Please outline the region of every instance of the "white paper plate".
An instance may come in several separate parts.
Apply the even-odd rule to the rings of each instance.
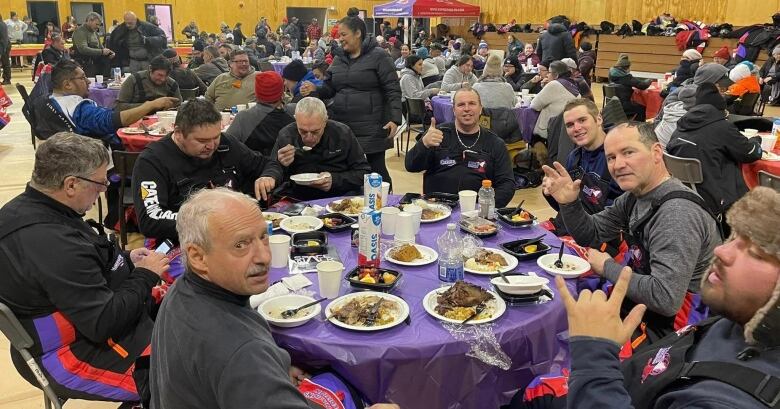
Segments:
[[[501,272],[505,273],[514,270],[518,265],[518,260],[513,256],[501,250],[493,248],[489,248],[483,247],[482,249],[495,253],[500,254],[507,262],[507,266],[501,268],[500,271]],[[493,275],[499,272],[494,270],[490,271],[482,271],[469,268],[466,267],[464,261],[464,271],[470,273],[478,275]]]
[[[591,267],[587,260],[573,255],[565,254],[563,255],[562,260],[564,263],[568,262],[577,266],[577,269],[572,271],[566,271],[558,269],[552,266],[558,258],[558,254],[547,254],[537,258],[537,265],[552,275],[557,275],[566,278],[576,278],[585,273],[590,271]]]
[[[425,203],[425,206],[430,209],[434,209],[443,213],[442,215],[436,218],[432,219],[421,219],[421,223],[433,223],[441,221],[446,219],[450,217],[452,212],[451,208],[447,205],[436,203]],[[425,207],[422,208],[425,209]]]
[[[121,128],[120,131],[124,133],[129,135],[144,134],[147,132],[141,128],[131,127],[127,127],[125,128]]]
[[[302,233],[319,230],[323,225],[322,220],[316,217],[310,216],[295,216],[284,219],[280,223],[280,227],[290,233]]]
[[[391,255],[393,248],[387,250],[384,255],[386,260],[392,263],[405,266],[421,266],[429,264],[435,262],[438,258],[438,253],[433,249],[429,247],[417,244],[415,246],[424,258],[410,262],[406,262],[394,259]]]
[[[161,137],[165,136],[169,133],[164,131],[158,130],[151,130],[147,133],[151,136],[154,136]]]
[[[331,316],[334,310],[344,305],[352,299],[356,297],[377,296],[397,303],[400,307],[400,312],[394,321],[387,324],[369,327],[355,326],[344,323],[332,317],[328,320],[335,325],[347,329],[365,332],[377,331],[391,328],[400,324],[408,317],[410,310],[409,305],[402,299],[396,296],[390,294],[378,292],[369,291],[367,292],[358,292],[345,295],[334,300],[325,308],[326,317]]]
[[[316,181],[323,179],[318,173],[303,173],[290,176],[290,179],[298,185],[307,186],[311,184]]]
[[[778,155],[772,152],[766,151],[765,150],[762,154],[762,160],[769,161],[780,161],[780,155]]]
[[[263,215],[266,219],[266,221],[270,223],[274,220],[281,219],[286,219],[290,217],[286,215],[281,213],[263,211]],[[273,231],[277,231],[282,227],[280,226],[273,228]]]
[[[339,199],[339,200],[331,202],[326,206],[326,210],[330,213],[340,213],[346,215],[346,216],[355,217],[359,216],[360,212],[354,213],[347,213],[342,211],[338,211],[334,210],[330,205],[343,199]],[[365,199],[361,196],[356,196],[349,199],[356,201],[358,198],[362,204],[364,200]]]
[[[439,314],[434,310],[437,305],[437,299],[439,294],[447,290],[449,286],[430,291],[423,299],[423,306],[426,312],[432,316],[442,321],[456,324],[460,324],[464,321],[451,319]],[[491,322],[501,317],[506,311],[506,304],[502,298],[496,293],[492,291],[487,292],[493,295],[493,299],[485,304],[489,307],[494,309],[491,317],[477,320],[478,319],[473,319],[466,324],[471,325],[481,324]]]

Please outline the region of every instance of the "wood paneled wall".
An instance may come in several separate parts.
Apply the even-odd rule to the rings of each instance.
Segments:
[[[771,21],[771,15],[780,10],[780,0],[468,0],[464,1],[482,6],[482,21],[504,23],[514,19],[519,23],[541,23],[553,15],[563,14],[574,20],[583,21],[596,25],[603,20],[621,23],[636,19],[640,21],[648,21],[662,12],[669,12],[679,18],[691,18],[711,22],[728,22],[738,26]],[[266,16],[273,27],[277,26],[285,14],[286,7],[304,7],[335,8],[327,13],[330,20],[343,17],[350,6],[366,10],[370,16],[374,5],[383,3],[388,0],[229,0],[225,1],[187,0],[103,0],[107,20],[121,19],[124,12],[129,10],[144,17],[144,3],[173,4],[174,29],[178,32],[191,20],[195,20],[200,28],[212,32],[217,30],[220,23],[224,21],[231,25],[239,21],[245,24],[245,33],[250,31],[261,16]],[[22,15],[27,13],[27,0],[0,0],[0,11],[5,19],[12,9]],[[61,20],[70,14],[70,4],[75,0],[57,0]]]

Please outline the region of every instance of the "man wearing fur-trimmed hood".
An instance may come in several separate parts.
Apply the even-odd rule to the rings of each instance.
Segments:
[[[568,380],[568,400],[575,402],[578,409],[601,408],[745,408],[777,408],[780,397],[780,223],[776,213],[780,206],[780,192],[764,187],[757,187],[735,203],[726,215],[733,232],[730,239],[715,249],[711,267],[702,277],[701,296],[715,315],[695,326],[685,327],[620,362],[620,347],[640,322],[644,307],[638,305],[622,322],[618,313],[630,276],[627,270],[623,272],[609,299],[601,292],[582,292],[576,301],[569,295],[561,279],[558,286],[568,314],[572,371]],[[545,407],[559,407],[563,397],[556,395],[555,402]]]

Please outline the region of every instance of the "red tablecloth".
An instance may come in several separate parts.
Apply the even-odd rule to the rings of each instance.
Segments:
[[[127,134],[120,129],[117,131],[117,135],[124,145],[126,151],[133,152],[140,152],[149,144],[157,141],[163,137],[158,136],[154,136],[147,134]],[[142,121],[147,127],[157,122],[157,116],[150,116],[132,125],[132,127],[140,127]]]
[[[741,168],[744,180],[749,189],[751,189],[758,185],[758,172],[763,170],[774,175],[780,175],[780,161],[775,161],[759,160],[752,163],[742,165]],[[780,149],[776,149],[772,152],[776,154],[780,154]]]
[[[654,118],[660,110],[663,100],[660,95],[661,91],[654,82],[654,85],[645,90],[634,89],[632,96],[632,101],[644,105],[646,108],[646,118],[649,119]]]

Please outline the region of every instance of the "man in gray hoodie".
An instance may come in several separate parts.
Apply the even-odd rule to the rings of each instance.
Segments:
[[[716,221],[707,210],[702,199],[678,180],[670,176],[663,159],[663,153],[650,124],[643,123],[639,125],[622,124],[615,127],[608,134],[603,144],[610,174],[625,193],[617,198],[611,206],[590,216],[578,199],[581,181],[574,181],[562,165],[556,163],[554,169],[544,165],[545,176],[542,186],[545,194],[551,196],[561,205],[560,212],[566,227],[579,245],[591,247],[587,256],[594,272],[613,283],[617,282],[622,266],[605,253],[595,250],[606,242],[622,237],[628,244],[628,266],[633,270],[624,311],[626,314],[636,303],[648,306],[642,333],[632,338],[632,344],[641,338],[651,343],[675,331],[679,322],[687,323],[697,309],[700,280],[710,262],[714,249],[721,241]]]
[[[663,103],[662,108],[658,115],[654,120],[655,132],[659,142],[664,149],[677,127],[677,121],[689,110],[695,105],[695,95],[699,85],[706,83],[716,84],[720,88],[725,89],[732,83],[728,77],[729,70],[722,65],[714,63],[708,63],[700,66],[697,70],[692,80],[685,83],[667,96]]]
[[[225,72],[229,71],[229,66],[226,60],[220,56],[219,50],[213,46],[209,46],[204,49],[203,54],[203,58],[204,64],[196,68],[193,72],[208,86],[216,77]]]

